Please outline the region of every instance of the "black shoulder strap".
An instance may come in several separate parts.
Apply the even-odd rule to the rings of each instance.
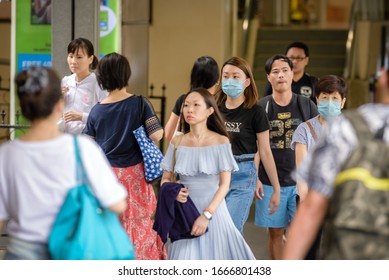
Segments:
[[[145,121],[144,108],[144,102],[145,104],[144,98],[141,94],[139,97],[140,99],[140,103],[139,107],[140,117],[139,119],[141,120],[141,125],[144,125]]]
[[[306,120],[310,119],[311,112],[310,99],[305,97],[298,94],[296,94],[297,98],[298,107],[303,117],[303,122],[308,121]]]
[[[271,106],[270,102],[271,102],[272,95],[268,95],[263,97],[262,97],[259,102],[259,105],[262,106],[268,116],[271,114]]]
[[[304,122],[311,118],[311,108],[310,99],[300,95],[294,93],[292,94],[296,95],[299,111],[300,111],[303,117]],[[271,106],[270,102],[271,102],[272,95],[262,97],[259,103],[263,108],[269,117],[271,113]]]

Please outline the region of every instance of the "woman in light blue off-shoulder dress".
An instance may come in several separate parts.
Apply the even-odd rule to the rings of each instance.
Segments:
[[[178,141],[177,137],[173,139],[169,146],[162,166],[165,171],[161,183],[163,188],[163,183],[171,181],[173,169],[179,175],[180,181],[185,187],[179,193],[176,200],[182,203],[186,203],[188,194],[201,214],[193,224],[191,232],[196,238],[178,240],[173,242],[168,250],[169,258],[175,260],[192,259],[201,260],[214,259],[218,260],[239,259],[255,259],[254,255],[241,234],[234,225],[225,203],[225,197],[229,189],[232,172],[239,169],[232,154],[231,147],[223,121],[213,97],[206,89],[196,89],[187,94],[184,101],[182,123],[183,136],[178,136],[180,142],[176,150],[176,161],[173,167],[174,144]]]

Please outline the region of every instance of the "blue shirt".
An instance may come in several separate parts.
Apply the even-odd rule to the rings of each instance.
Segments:
[[[105,153],[112,167],[116,167],[123,168],[135,165],[143,161],[142,155],[140,149],[134,136],[133,131],[142,125],[144,126],[147,134],[150,135],[158,130],[162,129],[161,123],[157,117],[151,104],[145,97],[144,108],[144,116],[140,117],[140,102],[141,100],[139,96],[130,96],[129,98],[113,103],[103,104],[97,103],[92,109],[89,115],[86,126],[83,133],[95,138],[95,140]]]

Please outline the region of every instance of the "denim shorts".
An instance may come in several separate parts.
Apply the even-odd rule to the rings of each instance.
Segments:
[[[10,237],[9,238],[6,254],[5,252],[4,259],[7,260],[47,260],[51,259],[48,249],[47,244],[30,242]]]
[[[295,214],[296,210],[296,186],[287,186],[281,187],[280,198],[280,203],[278,208],[274,214],[270,215],[268,214],[269,212],[268,206],[270,202],[271,195],[273,194],[273,186],[263,184],[264,192],[264,196],[262,200],[256,200],[255,218],[254,222],[256,226],[262,227],[273,228],[285,228],[289,225]]]
[[[233,221],[238,230],[242,233],[243,231],[243,227],[248,218],[251,205],[253,201],[255,189],[257,182],[257,176],[256,167],[253,160],[239,162],[239,159],[253,159],[255,155],[253,154],[248,154],[246,155],[235,156],[236,161],[237,160],[239,171],[232,172],[231,182],[230,185],[230,189],[225,199],[229,211]]]

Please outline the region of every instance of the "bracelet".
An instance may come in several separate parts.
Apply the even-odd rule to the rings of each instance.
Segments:
[[[214,215],[214,211],[213,211],[209,208],[205,208],[204,211],[208,211],[211,215]]]

